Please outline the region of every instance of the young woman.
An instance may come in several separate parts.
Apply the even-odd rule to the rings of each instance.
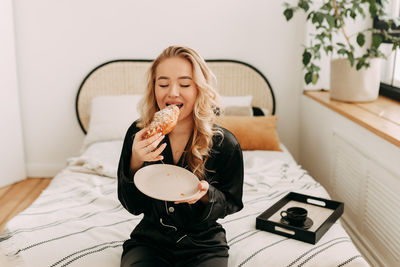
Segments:
[[[242,209],[243,161],[241,148],[235,137],[227,130],[214,124],[218,94],[214,88],[215,77],[204,61],[195,50],[186,47],[172,46],[164,50],[160,56],[153,62],[149,71],[149,79],[142,107],[141,118],[130,126],[125,137],[118,170],[118,197],[123,206],[134,215],[144,214],[143,218],[131,234],[130,239],[124,242],[121,266],[227,266],[228,258],[228,247],[224,230],[217,220]],[[199,179],[199,193],[189,200],[178,202],[171,202],[156,200],[141,193],[133,183],[135,171],[147,165],[161,163],[178,165],[193,172]],[[155,112],[173,104],[178,105],[180,113],[177,125],[172,132],[164,136],[157,135],[144,139],[146,128],[150,123]]]

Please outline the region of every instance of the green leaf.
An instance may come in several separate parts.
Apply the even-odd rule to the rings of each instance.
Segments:
[[[319,51],[318,51],[314,53],[314,58],[316,59],[320,59],[321,57],[321,55]]]
[[[306,12],[308,11],[309,7],[309,5],[307,1],[305,0],[300,0],[298,4],[298,6],[304,10]]]
[[[377,34],[373,34],[372,39],[372,46],[376,48],[380,48],[379,47],[383,40],[383,37],[381,35]]]
[[[286,9],[285,9],[284,13],[283,13],[286,18],[287,22],[288,21],[293,17],[293,10],[290,8]]]
[[[369,11],[371,15],[371,17],[375,17],[376,15],[377,10],[375,5],[373,3],[377,2],[375,1],[368,1],[370,2]]]
[[[331,10],[332,6],[329,1],[325,3],[321,8],[321,10]]]
[[[362,7],[358,5],[357,8],[358,12],[359,12],[365,20],[366,16]]]
[[[344,48],[342,48],[338,50],[337,53],[343,55],[347,54],[347,50]]]
[[[303,65],[306,66],[309,64],[311,57],[312,56],[311,53],[310,53],[306,51],[303,53]]]
[[[330,33],[327,35],[329,40],[330,41],[332,42],[332,34]]]
[[[372,49],[367,49],[367,53],[366,57],[378,57],[379,53],[379,50],[377,48],[373,47],[370,48]]]
[[[312,76],[312,83],[315,84],[316,84],[319,78],[319,75],[316,73],[315,72]]]
[[[324,14],[322,13],[317,13],[317,20],[319,24],[322,24],[324,19]]]
[[[360,47],[362,47],[365,43],[365,35],[363,33],[359,33],[357,37],[357,42]]]
[[[319,40],[320,40],[321,43],[325,42],[324,41],[324,39],[326,36],[325,32],[322,32],[322,33],[315,35],[315,38]]]
[[[312,48],[314,52],[314,53],[318,53],[319,49],[320,51],[321,44],[318,44],[316,45]]]
[[[359,60],[356,66],[356,68],[357,70],[361,69],[364,64],[364,60],[360,59],[362,60]]]
[[[325,18],[330,28],[331,26],[331,28],[335,27],[335,17],[330,15],[325,15]]]
[[[324,18],[324,14],[319,12],[315,12],[315,13],[312,19],[312,23],[315,24],[315,23],[322,24]]]
[[[309,11],[311,12],[307,15],[306,19],[307,21],[314,15],[314,11]]]
[[[353,11],[350,12],[350,17],[353,19],[357,18],[356,17],[356,13]]]
[[[328,53],[333,51],[333,46],[331,45],[327,45],[329,46],[325,46],[323,47],[326,54],[327,56],[328,54]]]
[[[317,72],[320,71],[320,67],[314,64],[313,63],[309,69],[313,72]]]
[[[353,53],[348,53],[348,58],[351,64],[352,67],[354,64],[354,57]]]
[[[307,72],[305,76],[305,80],[306,84],[308,84],[312,82],[312,73],[311,72]]]

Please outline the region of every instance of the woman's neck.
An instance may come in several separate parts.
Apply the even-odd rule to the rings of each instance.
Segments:
[[[179,121],[177,125],[171,133],[169,133],[169,138],[174,164],[178,164],[179,161],[187,145],[193,130],[194,121],[193,120],[191,116],[189,116],[188,119],[183,120]]]
[[[194,125],[194,122],[192,116],[189,116],[183,120],[179,121],[174,129],[169,135],[170,137],[174,138],[174,137],[190,135],[192,133]]]

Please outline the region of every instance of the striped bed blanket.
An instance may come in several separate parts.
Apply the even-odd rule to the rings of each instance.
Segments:
[[[121,141],[94,143],[81,156],[69,159],[67,167],[53,178],[52,182],[32,204],[31,206],[8,222],[5,230],[0,236],[0,266],[52,266],[119,266],[123,243],[129,236],[132,230],[142,217],[130,214],[120,204],[117,197],[117,187],[116,170],[122,145]],[[230,248],[229,266],[369,266],[366,262],[338,220],[315,245],[310,244],[256,229],[255,225],[256,217],[265,210],[291,191],[326,198],[330,198],[325,189],[294,161],[288,150],[284,147],[284,152],[268,151],[244,151],[245,176],[244,191],[244,209],[219,221],[225,227]]]

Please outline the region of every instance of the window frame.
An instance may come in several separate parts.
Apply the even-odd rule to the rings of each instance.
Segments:
[[[382,95],[386,96],[395,100],[400,101],[400,87],[396,87],[396,86],[381,82],[380,85],[380,89],[379,94]],[[383,29],[388,29],[388,25],[386,22],[382,21],[376,16],[373,20],[373,28],[378,30]],[[395,32],[396,33],[391,33],[392,36],[400,37],[400,26],[394,28]],[[383,43],[391,43],[391,41],[384,38]],[[400,52],[400,51],[396,51],[396,53],[399,53],[398,56],[400,56]],[[377,0],[377,2],[381,3],[382,1],[381,0]]]

